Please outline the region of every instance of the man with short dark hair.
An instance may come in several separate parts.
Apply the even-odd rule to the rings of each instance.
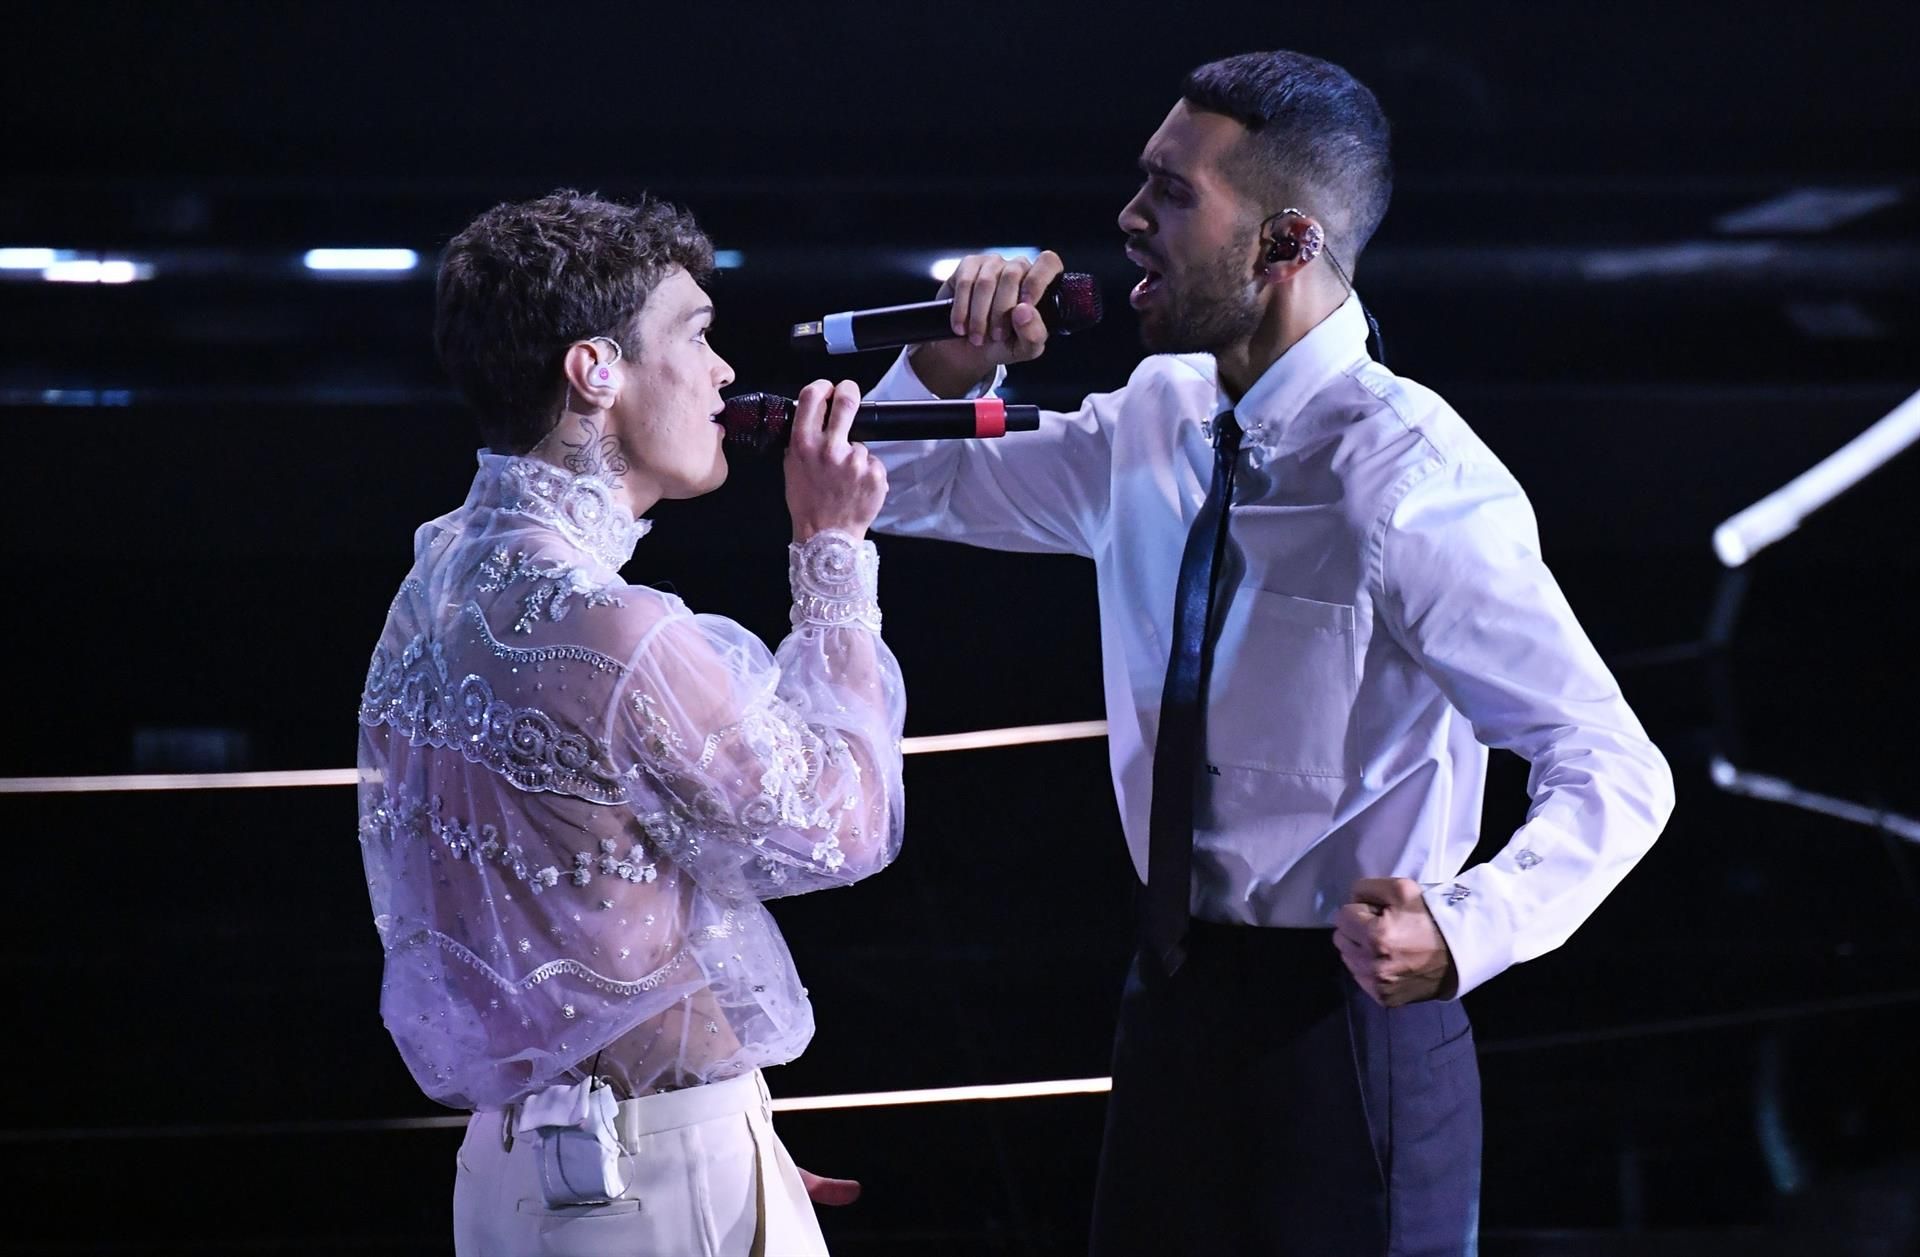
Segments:
[[[1391,197],[1387,124],[1370,92],[1339,67],[1292,52],[1238,56],[1197,69],[1141,156],[1144,184],[1119,215],[1128,255],[1146,273],[1131,295],[1149,357],[1124,387],[999,441],[883,446],[893,485],[878,528],[1001,548],[1082,554],[1096,561],[1113,781],[1142,890],[1141,941],[1123,999],[1093,1229],[1094,1254],[1455,1255],[1475,1249],[1480,1141],[1478,1075],[1460,994],[1564,941],[1651,846],[1672,808],[1672,778],[1543,565],[1531,506],[1510,473],[1443,400],[1368,355],[1369,320],[1352,286],[1358,262]],[[1062,267],[1051,252],[1032,262],[970,256],[948,282],[957,340],[923,344],[902,357],[874,397],[961,396],[1043,350],[1047,332],[1032,304]],[[1529,819],[1487,863],[1462,869],[1478,840],[1487,745],[1531,760]]]
[[[488,439],[465,504],[416,531],[412,567],[392,603],[360,697],[360,839],[384,962],[381,1014],[416,1081],[436,1101],[472,1111],[454,1186],[455,1250],[464,1257],[599,1254],[824,1254],[807,1183],[773,1132],[761,1069],[794,1059],[814,1031],[808,996],[763,900],[850,883],[883,868],[898,851],[902,818],[901,675],[880,633],[876,553],[863,535],[885,493],[885,471],[847,437],[860,396],[851,384],[812,383],[800,395],[785,463],[793,630],[773,653],[740,626],[621,576],[657,502],[709,493],[725,479],[719,395],[734,373],[708,342],[715,311],[701,284],[713,254],[690,215],[650,199],[632,207],[565,191],[485,212],[451,241],[439,271],[436,345]]]

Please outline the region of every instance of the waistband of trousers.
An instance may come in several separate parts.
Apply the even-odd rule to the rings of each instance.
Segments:
[[[618,1130],[622,1140],[630,1145],[643,1136],[700,1124],[715,1119],[756,1110],[769,1112],[770,1098],[761,1071],[755,1070],[736,1078],[619,1101],[618,1109]]]
[[[761,1071],[755,1070],[735,1078],[618,1101],[614,1128],[622,1143],[631,1151],[642,1137],[758,1110],[770,1118],[770,1096]],[[519,1099],[497,1109],[476,1110],[475,1118],[501,1116],[504,1142],[510,1149],[514,1140],[504,1132],[511,1132],[518,1118]]]

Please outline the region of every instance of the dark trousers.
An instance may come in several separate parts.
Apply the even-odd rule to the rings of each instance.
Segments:
[[[1093,1257],[1238,1257],[1468,1257],[1476,1251],[1481,1127],[1478,1072],[1468,1020],[1458,1003],[1425,1002],[1385,1011],[1362,992],[1346,972],[1326,930],[1253,929],[1194,922],[1187,959],[1174,978],[1145,977],[1137,955],[1123,995],[1092,1227]]]

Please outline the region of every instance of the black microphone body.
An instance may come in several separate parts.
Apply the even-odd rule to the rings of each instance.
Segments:
[[[789,340],[794,349],[840,354],[892,348],[923,342],[955,338],[951,325],[952,297],[938,300],[827,315],[823,320],[794,324]],[[1051,334],[1065,335],[1098,324],[1103,314],[1103,304],[1091,274],[1070,272],[1057,277],[1034,305]]]
[[[994,438],[1011,431],[1034,431],[1039,427],[1039,406],[1010,405],[994,397],[959,401],[864,402],[857,408],[848,438],[853,441],[867,441]],[[726,431],[724,442],[729,447],[760,454],[777,452],[786,446],[796,405],[793,400],[767,393],[751,393],[728,399],[720,420]]]

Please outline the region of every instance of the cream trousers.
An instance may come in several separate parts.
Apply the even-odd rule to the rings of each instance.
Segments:
[[[454,1199],[456,1257],[823,1257],[828,1251],[796,1166],[773,1131],[767,1089],[758,1071],[737,1079],[620,1102],[617,1124],[630,1183],[620,1198],[604,1205],[549,1206],[542,1188],[539,1134],[508,1137],[515,1109],[478,1111],[471,1118],[459,1153]]]

